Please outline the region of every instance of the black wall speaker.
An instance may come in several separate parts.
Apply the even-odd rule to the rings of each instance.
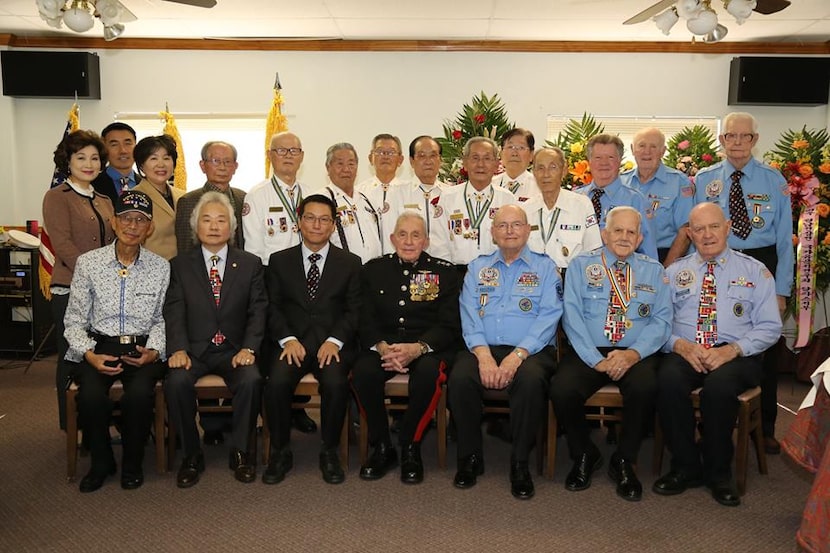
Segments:
[[[790,105],[813,106],[827,104],[830,91],[830,57],[736,57],[731,60],[730,71],[728,105]]]
[[[101,99],[99,56],[86,52],[69,52],[14,50],[0,51],[0,64],[2,72],[3,95],[17,97],[52,98],[74,98],[76,94],[79,99]]]

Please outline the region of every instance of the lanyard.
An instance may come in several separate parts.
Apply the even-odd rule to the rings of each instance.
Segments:
[[[278,183],[276,177],[272,175],[271,183],[282,204],[288,213],[292,223],[296,224],[298,215],[297,212],[297,201],[302,201],[302,192],[297,184],[298,196],[299,197],[295,199],[292,194],[290,200],[286,196],[282,188]]]
[[[543,208],[540,208],[539,213],[539,219],[540,229],[542,236],[544,244],[547,245],[553,233],[561,211],[557,206],[553,211],[550,218],[550,226],[548,230],[545,230],[543,218],[542,214],[543,212]]]
[[[625,284],[626,285],[624,290],[616,277],[616,271],[609,268],[605,257],[605,253],[603,251],[601,255],[603,265],[613,288],[621,304],[623,311],[627,311],[631,300],[632,278],[632,271],[630,262],[626,264]]]
[[[472,202],[467,192],[467,188],[470,182],[466,182],[465,185],[464,195],[465,193],[465,201],[469,218],[470,219],[472,228],[479,230],[482,221],[484,216],[488,211],[494,196],[494,190],[491,185],[489,196],[486,201],[474,215],[473,212]]]

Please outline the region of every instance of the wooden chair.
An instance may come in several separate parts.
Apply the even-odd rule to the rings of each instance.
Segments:
[[[739,495],[744,495],[746,490],[748,456],[750,436],[752,436],[755,446],[756,457],[760,474],[768,475],[768,469],[766,455],[763,444],[761,405],[761,387],[755,387],[747,390],[738,396],[739,407],[736,425],[735,466],[736,485]],[[655,429],[654,452],[654,472],[656,476],[661,473],[664,444],[662,430],[658,422]],[[696,419],[701,421],[700,406],[700,392],[702,388],[698,388],[692,392],[691,397]]]
[[[77,467],[78,445],[77,395],[79,390],[78,385],[73,382],[67,390],[66,395],[66,414],[67,426],[66,430],[67,462],[67,482],[74,481]],[[154,390],[154,426],[156,453],[156,471],[160,474],[165,473],[165,458],[164,437],[165,417],[166,413],[162,383],[157,381]],[[123,384],[117,380],[110,389],[110,398],[116,402],[120,400],[124,393]],[[114,416],[120,415],[120,409],[116,408],[112,411]]]
[[[609,422],[622,423],[623,396],[616,384],[608,384],[601,388],[585,401],[585,407],[597,408],[598,412],[586,413],[586,420],[598,421],[602,424]],[[547,440],[547,453],[544,474],[546,478],[553,479],[554,475],[557,440],[557,420],[552,401],[548,401]]]
[[[436,420],[438,459],[438,465],[442,470],[446,465],[447,419],[446,396],[446,386],[442,384],[434,415]],[[384,397],[408,398],[409,374],[397,374],[385,383]],[[367,463],[368,455],[368,425],[364,413],[360,412],[359,448],[361,464]],[[386,404],[388,410],[397,411],[405,411],[409,403],[390,403]]]
[[[292,402],[292,409],[307,408],[314,408],[319,409],[321,406],[321,398],[319,394],[319,383],[310,372],[303,376],[294,392],[294,396],[306,396],[311,398],[308,402]],[[340,463],[344,471],[348,471],[349,439],[349,428],[350,422],[349,411],[347,407],[346,416],[341,430],[339,452]],[[265,416],[267,405],[266,407],[264,399],[262,412],[264,424],[263,425],[263,462],[267,465],[270,455],[270,434],[268,430],[267,420]]]
[[[197,400],[229,400],[233,398],[233,394],[219,375],[209,374],[198,379],[195,386]],[[233,406],[229,404],[204,404],[197,402],[197,413],[233,413]],[[168,426],[168,468],[172,471],[175,459],[176,437],[176,429],[171,422]],[[249,440],[249,455],[251,459],[256,459],[256,423],[251,430],[251,436]]]

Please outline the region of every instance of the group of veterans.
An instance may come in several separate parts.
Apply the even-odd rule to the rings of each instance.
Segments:
[[[91,468],[80,484],[81,492],[97,491],[117,468],[109,437],[110,385],[121,380],[122,488],[135,489],[143,484],[142,458],[152,419],[154,383],[163,378],[170,420],[181,439],[183,459],[175,479],[181,489],[196,485],[206,467],[197,424],[196,380],[207,374],[219,374],[233,394],[229,467],[241,483],[256,480],[256,464],[248,444],[262,405],[272,444],[262,482],[279,484],[293,468],[291,441],[293,395],[299,381],[309,372],[318,380],[321,399],[319,465],[324,481],[335,485],[346,478],[337,454],[341,431],[352,397],[365,415],[372,452],[358,474],[365,480],[380,479],[399,465],[401,482],[414,485],[425,478],[420,445],[445,382],[457,450],[456,488],[471,488],[485,471],[481,420],[486,390],[504,390],[509,398],[511,449],[509,479],[512,496],[529,500],[535,492],[527,461],[551,400],[574,463],[564,481],[567,491],[586,490],[604,461],[586,420],[585,400],[606,384],[616,384],[624,398],[622,431],[607,468],[619,497],[640,501],[643,487],[636,474],[638,452],[657,411],[672,459],[670,470],[653,484],[653,492],[667,496],[706,484],[717,502],[730,507],[741,503],[731,475],[732,437],[740,392],[763,385],[765,446],[775,453],[775,370],[762,354],[780,338],[782,306],[790,293],[793,260],[788,197],[782,175],[752,157],[759,131],[751,114],[727,114],[719,138],[726,159],[697,173],[696,181],[662,163],[666,139],[657,128],[638,131],[631,146],[637,167],[620,175],[624,147],[620,138],[600,133],[586,143],[593,183],[574,191],[561,188],[568,162],[560,148],[536,148],[532,133],[518,127],[505,134],[500,145],[485,136],[468,140],[461,155],[467,182],[451,186],[440,181],[441,143],[426,135],[411,140],[408,153],[415,180],[406,183],[397,176],[404,159],[400,139],[387,133],[374,138],[368,158],[374,177],[356,185],[359,157],[351,143],[335,143],[326,152],[327,185],[310,188],[297,178],[305,156],[299,136],[287,131],[272,136],[268,153],[274,175],[244,192],[229,185],[237,166],[235,147],[225,142],[209,142],[201,149],[205,186],[180,196],[165,188],[175,165],[175,143],[157,136],[142,151],[128,125],[113,123],[99,136],[86,130],[68,134],[55,152],[56,166],[70,176],[46,194],[43,214],[57,254],[51,292],[64,343],[58,362],[58,397],[69,374],[78,384],[79,423],[91,455]],[[399,373],[408,375],[409,397],[394,447],[384,397],[384,383]],[[701,387],[702,445],[697,442],[691,391]],[[173,250],[152,247],[160,226],[168,226]],[[132,149],[143,152],[138,174],[133,170]]]

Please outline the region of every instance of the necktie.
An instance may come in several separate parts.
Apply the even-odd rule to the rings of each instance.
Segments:
[[[129,190],[129,186],[130,180],[129,176],[125,176],[127,177],[120,177],[120,185],[119,196],[128,190]]]
[[[318,291],[320,276],[320,271],[317,262],[323,257],[317,253],[313,253],[308,256],[311,265],[307,274],[307,288],[310,301],[316,298]]]
[[[616,281],[616,285],[612,282],[604,334],[612,344],[616,344],[624,337],[626,326],[626,320],[625,311],[618,290],[622,291],[627,289],[627,284],[625,270],[627,263],[624,261],[617,261],[614,265],[614,274]]]
[[[696,342],[707,348],[712,347],[718,341],[717,328],[716,287],[716,282],[714,272],[714,267],[717,261],[711,260],[707,263],[707,270],[702,280],[696,334]]]
[[[598,223],[601,218],[602,208],[600,201],[601,196],[604,194],[604,190],[599,188],[595,188],[592,194],[592,202],[596,217]]]
[[[731,174],[732,185],[730,189],[729,198],[729,208],[732,225],[732,230],[735,235],[742,239],[746,239],[749,235],[752,229],[749,219],[742,187],[740,181],[743,175],[742,171],[736,171]]]
[[[209,280],[216,306],[218,307],[220,301],[222,282],[217,265],[220,259],[218,255],[212,255],[210,259],[211,265],[209,272]],[[218,329],[211,341],[215,345],[220,346],[225,340],[225,335]]]

